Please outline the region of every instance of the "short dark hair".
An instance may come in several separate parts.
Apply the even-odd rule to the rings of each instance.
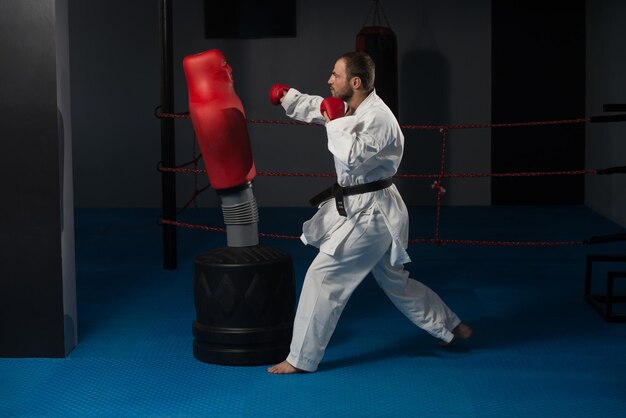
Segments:
[[[361,79],[364,90],[367,92],[371,91],[374,87],[375,75],[375,64],[371,57],[366,52],[347,52],[340,56],[338,60],[343,59],[345,62],[348,79],[352,79],[354,77],[358,77]]]

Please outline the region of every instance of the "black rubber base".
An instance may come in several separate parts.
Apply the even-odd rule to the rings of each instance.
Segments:
[[[195,257],[194,296],[197,317],[193,324],[194,343],[193,347],[194,357],[204,362],[227,365],[258,365],[275,363],[284,360],[288,354],[293,324],[295,300],[295,286],[292,259],[286,252],[271,247],[256,246],[243,248],[223,247]]]

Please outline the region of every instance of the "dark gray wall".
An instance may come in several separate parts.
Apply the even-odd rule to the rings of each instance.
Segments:
[[[618,0],[587,1],[587,114],[592,115],[601,114],[603,103],[626,103],[626,83],[624,77],[626,70],[626,2]],[[626,165],[626,123],[613,123],[609,124],[587,124],[586,166],[590,168],[600,168]],[[626,226],[626,174],[606,176],[588,176],[586,180],[586,204],[603,215]]]
[[[160,207],[160,177],[154,168],[160,157],[160,126],[152,112],[159,102],[158,0],[94,2],[70,0],[70,18],[76,207]],[[388,19],[398,38],[398,56],[400,72],[400,122],[410,124],[489,122],[490,115],[490,1],[424,0],[383,2]],[[298,2],[297,38],[246,40],[205,40],[203,34],[203,2],[199,0],[174,1],[174,39],[177,111],[187,110],[187,96],[181,64],[183,56],[214,48],[222,49],[234,69],[235,87],[244,104],[248,118],[258,119],[285,119],[284,112],[268,104],[267,91],[273,83],[282,82],[308,92],[323,95],[329,94],[326,82],[336,56],[355,47],[356,34],[364,23],[370,2],[361,0]],[[267,125],[249,125],[257,170],[267,171],[333,172],[323,129]],[[485,129],[450,133],[447,170],[451,172],[490,172],[490,133]],[[329,179],[272,178],[258,176],[254,187],[260,206],[307,206],[308,198],[327,185]],[[437,172],[440,158],[440,134],[406,131],[406,152],[401,171],[406,172]],[[444,204],[490,204],[489,179],[450,181]],[[410,204],[433,204],[436,200],[428,181],[399,181],[406,202]],[[181,120],[177,125],[177,161],[182,162],[191,158],[193,146],[191,124]],[[194,178],[180,175],[178,183],[179,202],[184,202],[191,193]],[[210,191],[200,199],[203,205],[218,205],[218,198]]]
[[[158,2],[151,0],[129,1],[95,1],[69,0],[69,8],[72,84],[75,193],[76,207],[134,207],[159,206],[160,181],[155,168],[160,152],[160,125],[153,115],[153,110],[159,101]]]

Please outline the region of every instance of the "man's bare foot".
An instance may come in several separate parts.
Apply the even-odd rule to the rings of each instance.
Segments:
[[[450,342],[440,341],[439,345],[443,347],[451,346],[452,345],[459,340],[469,339],[473,332],[472,328],[467,325],[463,323],[458,324],[452,331],[454,337]]]
[[[296,368],[289,363],[286,360],[278,364],[267,369],[268,372],[274,374],[289,374],[305,372],[303,370]]]

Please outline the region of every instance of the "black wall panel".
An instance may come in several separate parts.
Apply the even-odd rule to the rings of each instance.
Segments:
[[[0,53],[2,60],[0,67],[0,130],[1,136],[0,191],[2,195],[0,202],[0,325],[0,357],[60,357],[65,356],[61,235],[60,157],[57,99],[55,26],[55,0],[39,1],[8,0],[0,2]]]
[[[568,119],[585,117],[585,0],[573,0],[564,6],[560,3],[539,1],[513,2],[494,0],[492,4],[492,122],[501,123]],[[541,127],[497,128],[492,129],[492,171],[496,173],[576,170],[584,168],[584,124]],[[538,177],[494,178],[492,182],[492,204],[582,204],[584,200],[584,176],[544,176]]]

